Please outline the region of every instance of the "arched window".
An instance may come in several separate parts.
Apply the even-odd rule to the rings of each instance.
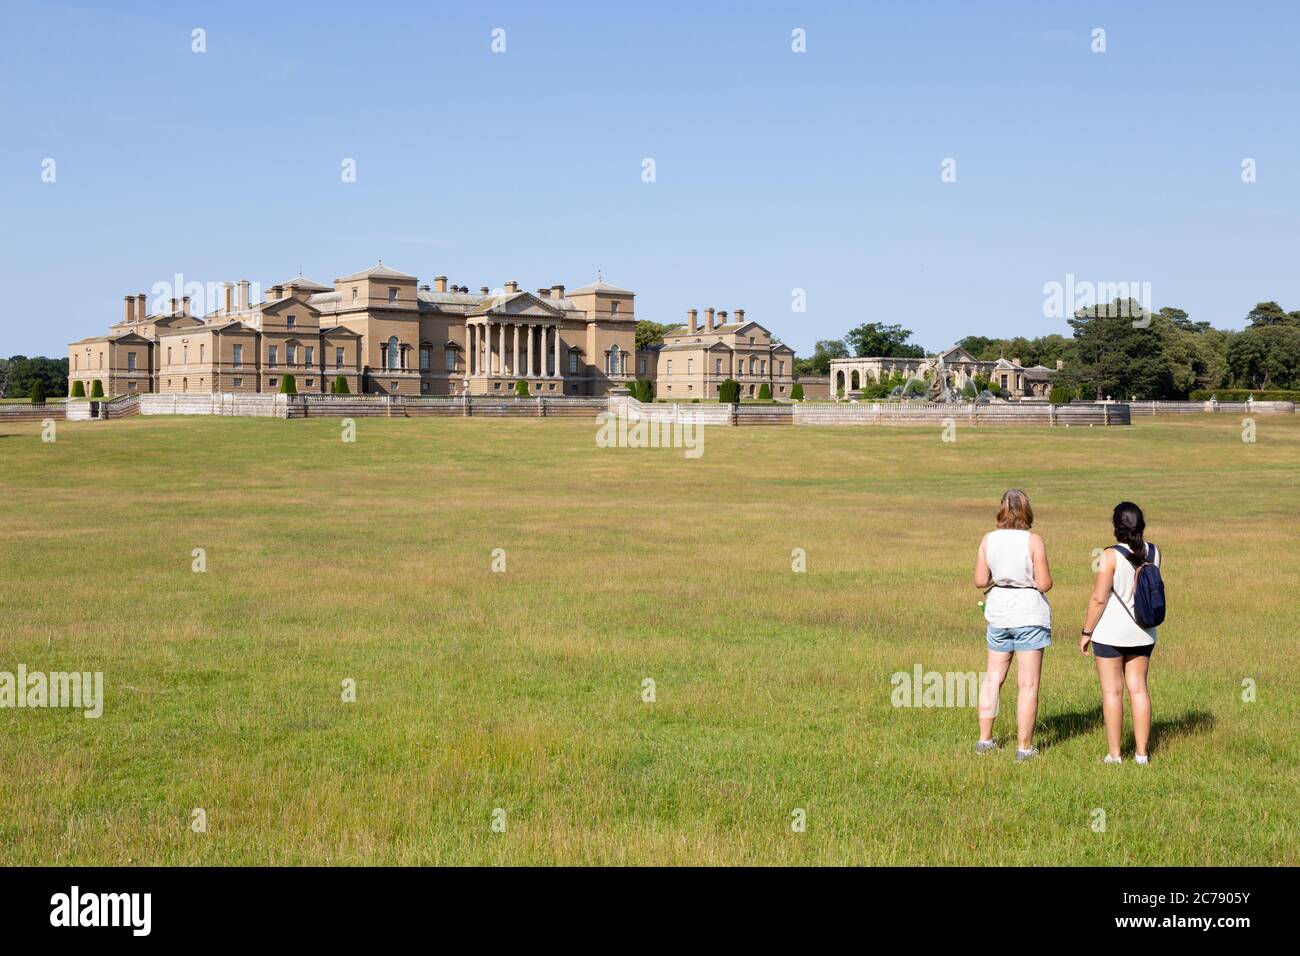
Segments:
[[[399,341],[397,337],[393,336],[388,340],[385,361],[385,367],[389,369],[397,369],[399,366]]]
[[[607,369],[607,373],[611,375],[617,375],[621,366],[620,359],[620,352],[618,346],[614,344],[609,354]]]

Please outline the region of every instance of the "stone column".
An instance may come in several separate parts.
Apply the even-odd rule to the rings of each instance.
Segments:
[[[556,378],[563,378],[563,371],[561,365],[561,344],[560,327],[558,324],[553,327],[554,343],[554,372]]]
[[[534,377],[534,363],[533,333],[534,327],[530,325],[525,325],[526,349],[527,368],[526,377],[530,378]]]
[[[513,349],[512,372],[515,377],[519,377],[520,359],[520,327],[518,323],[512,323],[513,343]]]
[[[467,377],[472,376],[474,372],[475,343],[474,324],[469,322],[466,327],[466,339],[465,360],[466,366],[465,373]]]
[[[499,358],[500,374],[504,376],[507,370],[505,359],[507,355],[506,340],[506,323],[499,323],[500,334],[499,335]]]

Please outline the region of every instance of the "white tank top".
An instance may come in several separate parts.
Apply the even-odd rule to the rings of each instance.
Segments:
[[[1134,609],[1134,589],[1136,570],[1123,552],[1114,549],[1115,567],[1112,591],[1102,615],[1094,629],[1092,640],[1097,643],[1118,647],[1134,647],[1151,645],[1156,642],[1157,632],[1155,628],[1145,629],[1138,626],[1130,614]],[[1161,562],[1161,556],[1158,548],[1148,542],[1148,558],[1158,567]]]
[[[1008,585],[991,589],[985,599],[985,619],[991,626],[1005,628],[1031,626],[1051,627],[1051,609],[1044,595],[1035,588],[1032,561],[1029,550],[1030,532],[1026,530],[998,529],[988,534],[985,540],[985,553],[994,585]]]

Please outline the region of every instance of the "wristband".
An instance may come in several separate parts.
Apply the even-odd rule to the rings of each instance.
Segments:
[[[1080,636],[1091,637],[1093,633],[1092,631],[1082,630]]]

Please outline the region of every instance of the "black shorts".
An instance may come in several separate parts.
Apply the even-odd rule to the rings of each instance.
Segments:
[[[1120,658],[1128,656],[1151,656],[1155,644],[1132,647],[1121,647],[1095,642],[1091,644],[1093,655],[1098,658]]]

